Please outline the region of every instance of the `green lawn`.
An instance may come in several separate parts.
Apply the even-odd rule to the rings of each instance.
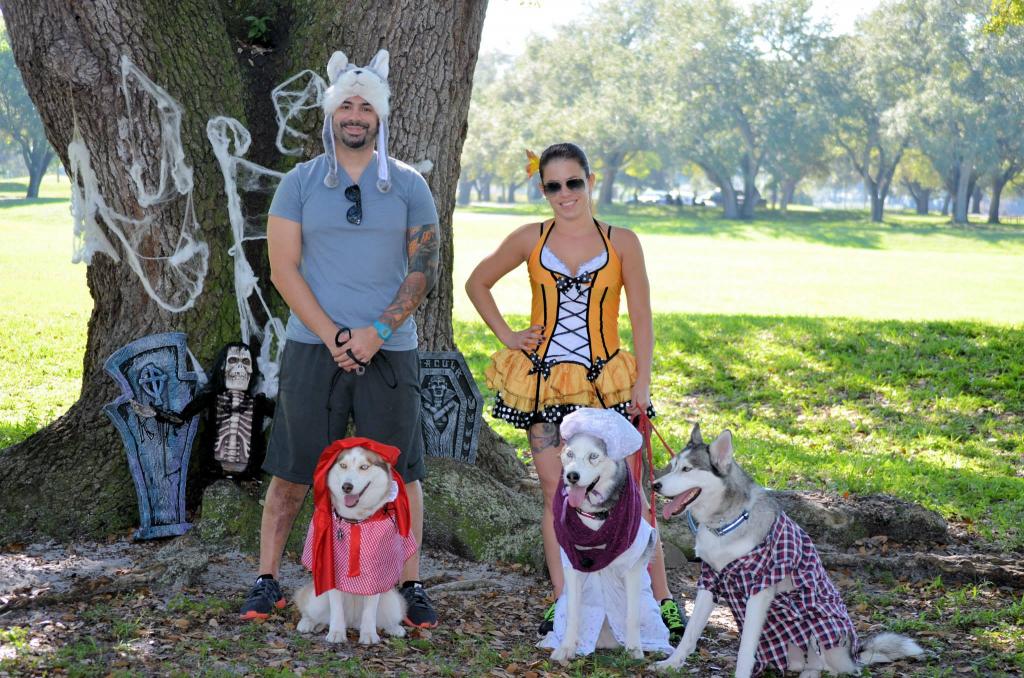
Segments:
[[[760,482],[778,488],[817,488],[840,492],[886,492],[920,502],[1010,548],[1024,545],[1024,366],[1024,229],[980,225],[954,229],[938,217],[892,216],[882,225],[867,223],[862,213],[806,210],[737,224],[721,220],[716,213],[651,207],[628,209],[608,210],[602,218],[636,229],[644,243],[652,285],[657,340],[654,392],[661,432],[678,444],[696,419],[711,434],[728,425],[736,434],[739,455]],[[31,204],[8,200],[11,183],[0,184],[0,445],[16,442],[61,413],[77,397],[90,301],[84,282],[85,267],[70,265],[71,232],[65,183],[58,185],[44,184],[44,198]],[[535,207],[458,209],[455,218],[456,338],[478,376],[497,342],[477,319],[460,286],[471,268],[514,227],[544,213]],[[521,268],[495,288],[500,307],[508,313],[524,313],[528,307],[526,273]],[[499,424],[498,429],[522,448],[522,435]]]

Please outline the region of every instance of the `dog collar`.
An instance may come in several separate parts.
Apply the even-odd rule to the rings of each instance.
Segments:
[[[607,520],[610,514],[608,510],[595,513],[590,513],[583,511],[578,508],[574,508],[575,512],[581,516],[597,520]]]
[[[745,521],[749,518],[749,511],[744,509],[738,517],[726,525],[720,528],[708,528],[711,533],[720,537],[725,535],[735,530]],[[690,511],[686,510],[686,515],[688,527],[695,536],[700,528],[694,520]]]

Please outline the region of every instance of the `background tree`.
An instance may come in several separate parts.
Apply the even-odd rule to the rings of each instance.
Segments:
[[[0,20],[0,141],[8,145],[17,147],[30,177],[25,198],[37,198],[41,181],[54,156],[44,130],[43,124],[27,92],[14,60],[5,26]]]
[[[452,350],[452,213],[474,69],[486,3],[481,1],[340,3],[323,0],[282,2],[234,0],[114,1],[81,6],[57,0],[0,0],[14,55],[50,140],[64,162],[75,122],[90,150],[105,201],[122,214],[136,214],[141,209],[127,179],[125,132],[129,132],[147,159],[162,140],[154,111],[143,108],[131,130],[124,129],[125,103],[120,91],[120,58],[125,54],[183,105],[182,138],[184,153],[195,174],[194,206],[212,255],[204,292],[191,310],[174,316],[151,302],[128,267],[98,254],[88,267],[87,280],[94,303],[84,358],[81,397],[62,418],[0,455],[0,537],[37,529],[53,535],[106,534],[128,528],[136,521],[136,501],[118,437],[99,409],[118,394],[113,381],[102,371],[103,362],[116,348],[142,335],[172,330],[186,331],[193,351],[207,362],[221,344],[236,337],[238,323],[233,295],[232,262],[227,252],[230,240],[221,173],[205,135],[206,123],[215,114],[236,117],[252,132],[254,143],[247,157],[264,165],[281,168],[284,163],[274,147],[276,127],[269,89],[305,67],[322,73],[331,51],[342,48],[356,63],[366,63],[380,46],[391,49],[391,153],[407,160],[431,159],[435,165],[427,177],[441,214],[443,276],[417,314],[422,347],[429,350]],[[156,210],[144,254],[159,255],[173,251],[185,206],[179,201]],[[270,53],[246,49],[248,29],[244,16],[268,17]],[[516,462],[493,453],[493,433],[483,431],[479,465],[508,471]],[[318,140],[319,120],[312,114],[309,129]]]
[[[908,193],[914,201],[916,213],[922,215],[928,214],[930,202],[934,194],[942,188],[943,184],[942,177],[936,172],[929,159],[916,148],[908,148],[904,155],[894,177],[894,181]]]
[[[1024,0],[991,0],[991,14],[987,28],[990,32],[1000,32],[1011,26],[1024,26]]]

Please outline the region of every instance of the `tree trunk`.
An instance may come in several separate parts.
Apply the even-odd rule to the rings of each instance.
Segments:
[[[144,335],[174,330],[186,332],[192,352],[208,363],[220,345],[237,337],[238,327],[223,181],[205,134],[207,120],[216,115],[234,116],[247,126],[255,143],[246,158],[273,168],[283,165],[274,147],[276,124],[269,94],[271,87],[306,67],[322,73],[333,49],[343,49],[355,63],[366,64],[380,46],[391,50],[391,154],[406,161],[431,160],[434,167],[427,177],[441,215],[441,277],[416,315],[423,350],[454,350],[452,323],[452,217],[471,88],[486,3],[476,0],[430,3],[395,0],[372,3],[336,3],[329,0],[297,0],[275,4],[275,50],[262,59],[236,51],[246,40],[245,27],[216,0],[102,0],[85,9],[61,0],[0,0],[15,59],[46,127],[47,137],[67,167],[74,120],[89,148],[101,191],[110,207],[129,216],[143,213],[126,174],[133,150],[125,141],[127,131],[146,158],[158,147],[162,131],[149,103],[137,100],[134,129],[127,130],[125,101],[120,90],[120,59],[124,54],[183,105],[182,146],[195,175],[193,205],[211,254],[204,290],[191,310],[173,315],[151,301],[128,266],[97,254],[86,270],[94,306],[89,322],[80,398],[63,417],[19,444],[0,452],[0,543],[37,530],[56,537],[111,534],[137,524],[136,501],[120,438],[99,409],[119,392],[101,366],[118,347]],[[173,252],[185,207],[180,200],[151,211],[155,219],[143,255]],[[484,463],[502,464],[486,455],[506,454],[494,445],[479,451]],[[319,140],[319,119],[308,129]],[[257,275],[268,282],[265,260]]]
[[[719,185],[722,192],[724,212],[725,219],[739,219],[741,215],[736,193],[730,182],[725,182]]]
[[[940,216],[949,216],[950,210],[950,205],[952,196],[951,192],[947,191],[943,199],[943,202],[940,211]]]
[[[26,193],[26,198],[31,199],[38,198],[40,185],[51,162],[54,156],[47,143],[44,139],[33,151],[28,165],[29,173],[29,184]]]
[[[521,184],[521,182],[510,182],[507,187],[506,200],[507,203],[516,203],[515,194],[518,188]]]
[[[983,191],[976,180],[971,195],[971,214],[981,214],[981,204],[983,197]]]
[[[620,152],[613,152],[603,158],[604,164],[601,182],[599,190],[598,204],[603,205],[608,205],[612,204],[614,184],[616,177],[624,159],[624,154]]]
[[[961,161],[957,174],[957,182],[955,200],[953,206],[953,222],[959,224],[968,224],[968,213],[970,190],[970,172],[966,170],[964,165]]]
[[[1000,173],[996,173],[996,176],[993,177],[992,194],[989,206],[987,223],[992,224],[999,224],[1000,220],[999,216],[1000,212],[1001,193],[1005,185],[1005,182]]]
[[[744,198],[741,209],[742,218],[747,219],[753,219],[759,196],[759,191],[757,190],[755,182],[758,169],[757,164],[750,158],[749,154],[745,154],[741,163],[743,172],[744,186]]]
[[[477,183],[478,197],[480,201],[487,202],[491,202],[491,193],[492,185],[491,178],[488,176],[478,178]]]
[[[782,185],[780,204],[780,210],[785,213],[792,202],[795,194],[795,190],[800,180],[787,178]]]
[[[883,222],[884,210],[884,203],[885,197],[880,192],[878,183],[870,178],[865,178],[865,189],[870,201],[871,221],[878,223]]]
[[[470,204],[471,197],[471,193],[473,186],[473,182],[468,180],[460,180],[459,184],[457,204],[465,206]]]

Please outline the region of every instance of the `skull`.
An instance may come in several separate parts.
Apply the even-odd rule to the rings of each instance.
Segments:
[[[246,347],[230,346],[228,350],[224,370],[225,387],[229,390],[247,392],[253,370],[251,353]]]
[[[433,397],[437,400],[443,399],[448,389],[446,382],[443,376],[435,375],[428,380],[428,387]]]

